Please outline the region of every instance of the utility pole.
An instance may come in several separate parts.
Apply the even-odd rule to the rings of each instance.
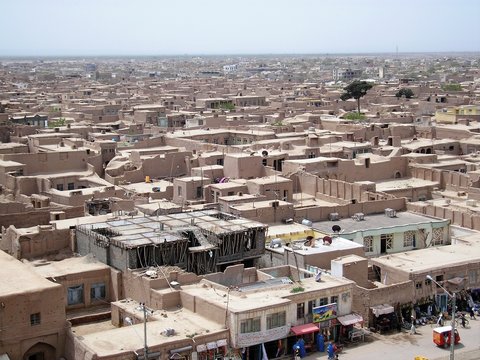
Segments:
[[[451,325],[450,346],[450,355],[449,360],[454,360],[455,358],[454,352],[455,338],[455,329],[456,301],[456,293],[452,291],[452,293],[451,293],[429,275],[426,275],[426,278],[434,283],[443,290],[444,290],[447,295],[452,299],[452,314]]]
[[[144,320],[144,359],[147,360],[148,358],[148,354],[147,335],[147,309],[145,305],[145,303],[141,303],[140,306],[143,312]]]

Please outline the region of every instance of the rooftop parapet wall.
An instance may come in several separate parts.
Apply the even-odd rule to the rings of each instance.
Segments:
[[[457,172],[419,167],[415,167],[411,169],[413,177],[425,180],[439,182],[442,189],[457,191],[462,190],[469,190],[472,185],[472,181],[469,175]]]
[[[456,225],[480,231],[480,215],[475,215],[464,211],[460,209],[456,209],[451,207],[447,207],[437,206],[429,204],[425,204],[407,203],[407,210],[434,217],[439,218],[446,219],[450,220],[452,225]]]
[[[323,206],[304,208],[295,209],[295,221],[300,221],[303,219],[307,219],[314,222],[319,221],[329,220],[329,215],[332,213],[338,213],[341,218],[349,218],[357,213],[372,214],[384,212],[386,208],[390,208],[400,212],[406,209],[406,198],[393,198],[391,199],[363,202],[354,204],[338,205],[333,204],[330,206]]]
[[[23,212],[6,214],[0,216],[0,226],[6,227],[13,225],[18,228],[30,227],[38,225],[47,225],[51,220],[51,211],[56,210],[65,212],[65,218],[69,219],[72,218],[80,217],[84,215],[84,207],[65,207],[52,207],[32,210]]]

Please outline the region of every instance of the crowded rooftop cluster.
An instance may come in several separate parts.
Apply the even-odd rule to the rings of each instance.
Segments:
[[[443,54],[395,55],[386,56],[265,56],[53,59],[0,60],[0,319],[0,358],[13,359],[189,359],[207,360],[225,357],[243,359],[292,357],[292,347],[302,336],[307,352],[324,347],[329,340],[339,343],[361,341],[375,333],[398,331],[409,321],[424,322],[433,313],[448,312],[450,298],[436,283],[457,294],[457,307],[464,311],[474,310],[480,300],[480,61],[478,55]],[[145,332],[144,340],[133,334]]]

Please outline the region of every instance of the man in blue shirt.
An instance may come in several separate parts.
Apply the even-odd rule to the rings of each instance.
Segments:
[[[335,356],[335,349],[333,343],[334,342],[330,342],[327,348],[328,359],[330,360],[334,360]]]

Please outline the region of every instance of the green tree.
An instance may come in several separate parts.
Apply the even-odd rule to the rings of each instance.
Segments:
[[[366,118],[367,117],[363,114],[362,114],[355,112],[351,112],[344,115],[343,118],[347,120],[365,120]]]
[[[463,89],[461,85],[459,84],[444,84],[442,87],[443,90],[446,91],[462,91]]]
[[[219,109],[232,111],[235,110],[235,105],[232,103],[223,103],[219,105]]]
[[[61,117],[56,120],[53,120],[48,122],[48,126],[49,128],[53,128],[58,127],[65,126],[66,122],[66,119],[62,117]]]
[[[399,98],[403,96],[408,99],[412,98],[414,95],[413,91],[409,88],[402,88],[394,95],[398,98]]]
[[[344,88],[344,93],[340,97],[343,102],[351,98],[357,99],[357,110],[360,114],[360,98],[366,95],[368,90],[370,90],[373,86],[373,85],[365,81],[356,80]]]

